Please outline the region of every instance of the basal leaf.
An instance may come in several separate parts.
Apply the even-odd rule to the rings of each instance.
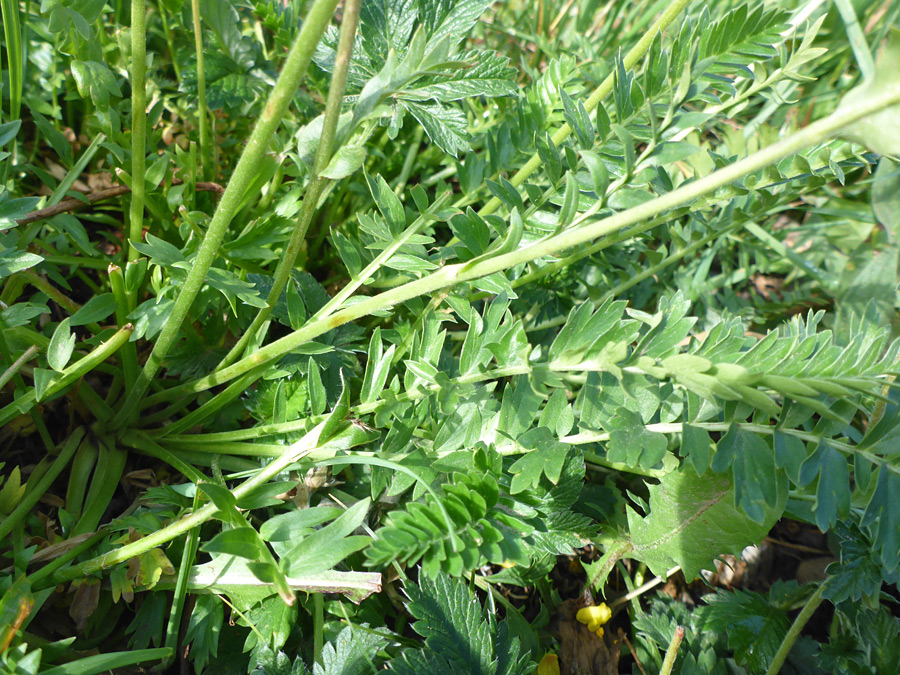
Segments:
[[[735,507],[735,486],[730,476],[708,473],[700,476],[688,465],[678,470],[667,473],[657,485],[650,485],[649,515],[642,517],[632,509],[628,509],[627,518],[634,550],[629,555],[647,563],[654,574],[663,574],[677,564],[681,566],[687,578],[695,579],[701,569],[712,568],[714,559],[720,554],[729,553],[739,555],[743,548],[762,539],[782,514],[787,497],[787,490],[781,490],[777,504],[766,510],[765,521],[757,523]]]

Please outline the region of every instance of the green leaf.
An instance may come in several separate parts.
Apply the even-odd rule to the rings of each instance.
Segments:
[[[139,242],[130,242],[133,247],[142,254],[150,258],[151,263],[164,267],[172,266],[180,262],[184,262],[185,258],[179,249],[170,243],[148,232],[145,237],[147,243]]]
[[[837,522],[846,518],[849,512],[851,495],[849,470],[847,458],[840,452],[832,447],[826,447],[820,457],[819,464],[819,478],[816,490],[816,502],[814,506],[817,527],[822,531],[826,531]]]
[[[453,580],[442,573],[432,578],[425,576],[420,577],[418,587],[407,583],[405,591],[410,600],[407,609],[414,619],[413,629],[423,637],[427,649],[446,658],[451,664],[466,665],[463,672],[474,673],[490,673],[493,659],[490,627],[477,600],[461,581]]]
[[[782,488],[777,504],[767,510],[764,522],[756,523],[735,506],[735,486],[730,476],[708,473],[700,476],[688,465],[678,470],[667,473],[657,485],[648,485],[650,513],[644,518],[632,509],[627,509],[627,519],[634,548],[629,556],[645,562],[655,574],[663,574],[676,565],[681,566],[687,579],[695,579],[701,569],[712,569],[715,557],[728,552],[737,555],[748,545],[761,541],[781,516],[787,499],[787,490]]]
[[[105,108],[109,105],[110,95],[119,98],[123,95],[113,74],[105,63],[94,61],[85,61],[73,60],[71,64],[72,74],[79,92],[83,98],[90,98],[95,105],[101,108]]]
[[[698,631],[713,631],[727,636],[728,645],[735,653],[735,660],[751,672],[765,672],[775,655],[790,625],[787,613],[772,606],[761,594],[747,591],[720,591],[703,597],[708,606],[698,608],[695,612]]]
[[[202,21],[213,31],[222,50],[237,64],[245,71],[254,65],[249,41],[245,41],[240,31],[241,19],[233,5],[227,0],[199,0],[199,8]],[[207,57],[216,50],[210,50],[205,53]]]
[[[191,652],[191,657],[197,669],[202,672],[209,659],[217,655],[219,638],[224,619],[224,603],[219,597],[213,594],[197,596],[184,638],[184,644],[190,644]]]
[[[66,318],[57,327],[50,341],[47,351],[47,359],[48,363],[55,371],[60,372],[66,367],[74,351],[76,339],[75,335],[71,333],[70,324],[70,319]]]
[[[114,313],[117,307],[116,299],[112,293],[105,293],[94,296],[77,311],[70,319],[70,325],[75,326],[79,326],[97,322],[107,318]]]
[[[419,103],[401,100],[400,104],[421,124],[430,140],[446,153],[455,157],[469,149],[468,122],[465,115],[457,108],[436,103]]]
[[[872,207],[877,219],[888,230],[895,245],[900,243],[900,164],[883,156],[879,161],[871,189],[872,197]]]
[[[734,424],[719,442],[711,463],[713,471],[722,472],[732,468],[735,490],[735,506],[739,506],[753,521],[761,525],[768,520],[772,509],[782,502],[786,489],[786,476],[776,469],[773,452],[762,438]]]
[[[561,100],[563,104],[563,112],[566,122],[574,132],[579,144],[583,150],[589,150],[594,146],[595,132],[590,117],[584,106],[580,100],[576,101],[560,86],[559,92]]]
[[[318,367],[311,356],[308,362],[308,377],[307,382],[311,413],[317,415],[321,415],[325,410],[327,405],[326,394],[325,390]]]
[[[256,560],[261,556],[259,535],[250,526],[246,527],[239,527],[221,532],[212,539],[201,546],[201,550],[210,553],[226,554]]]
[[[425,2],[419,3],[422,23],[430,46],[441,40],[445,40],[450,44],[456,44],[475,24],[477,20],[493,2],[493,0],[439,0],[434,2]]]
[[[260,536],[267,541],[291,541],[310,533],[311,528],[332,520],[340,516],[345,511],[337,507],[328,507],[320,506],[315,508],[300,509],[277,515],[266,520],[260,527]]]
[[[373,198],[379,210],[384,217],[393,236],[399,235],[406,228],[406,218],[404,209],[399,199],[390,188],[382,176],[372,177],[366,174],[365,178]]]
[[[366,152],[364,147],[360,145],[342,145],[334,154],[326,167],[320,174],[322,177],[334,180],[339,180],[351,175],[362,167],[366,156]]]
[[[36,265],[45,260],[40,256],[11,248],[0,252],[0,278],[5,278],[17,272],[27,269]]]
[[[839,522],[834,530],[840,538],[840,561],[830,564],[826,570],[829,576],[823,593],[824,597],[836,605],[843,602],[851,601],[855,603],[862,601],[869,609],[878,605],[878,598],[883,582],[880,560],[872,553],[870,544],[858,528]]]
[[[315,663],[313,667],[313,675],[368,675],[378,670],[376,655],[387,641],[383,635],[366,629],[366,625],[361,626],[347,626],[339,632],[333,643],[330,642],[323,647],[321,655],[321,663]]]
[[[518,443],[523,447],[529,450],[510,467],[510,471],[513,475],[510,485],[510,493],[516,494],[530,488],[537,487],[540,482],[541,475],[545,475],[551,483],[556,484],[559,480],[568,452],[569,446],[558,441],[549,429],[545,427],[540,427],[525,434],[518,439]]]
[[[615,416],[605,425],[610,433],[610,439],[607,448],[607,458],[613,462],[620,462],[630,466],[653,469],[659,466],[666,454],[668,442],[664,434],[647,430],[639,414],[621,406],[616,411]]]
[[[364,522],[371,502],[368,498],[356,503],[333,522],[305,538],[281,558],[280,564],[285,573],[292,577],[312,574],[331,569],[348,555],[365,547],[371,540],[366,536],[348,536]]]
[[[843,108],[857,108],[865,105],[866,101],[873,98],[887,95],[900,89],[900,83],[896,75],[900,70],[900,29],[895,27],[890,29],[876,66],[874,77],[843,95],[837,113]],[[884,155],[900,155],[900,102],[889,107],[873,113],[846,126],[840,132],[843,138],[864,145],[874,152]]]
[[[516,70],[509,65],[509,59],[487,50],[463,54],[458,57],[458,65],[440,76],[417,79],[414,84],[404,87],[402,95],[405,100],[410,100],[447,102],[480,96],[493,97],[509,96],[517,92]]]
[[[375,328],[369,343],[367,363],[360,396],[360,402],[364,404],[372,402],[378,399],[387,381],[395,349],[394,344],[384,352],[382,345],[380,328]]]
[[[900,476],[883,464],[879,469],[876,487],[867,505],[860,524],[870,532],[873,540],[873,549],[879,553],[883,564],[887,570],[894,571],[900,564]]]

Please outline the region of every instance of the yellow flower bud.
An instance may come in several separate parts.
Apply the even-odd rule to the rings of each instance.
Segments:
[[[599,605],[587,607],[580,609],[577,613],[576,617],[578,621],[586,625],[589,631],[597,633],[602,636],[602,631],[601,626],[609,621],[612,614],[610,609],[604,602]]]
[[[560,675],[560,671],[557,654],[547,653],[542,659],[538,665],[537,670],[537,675]]]

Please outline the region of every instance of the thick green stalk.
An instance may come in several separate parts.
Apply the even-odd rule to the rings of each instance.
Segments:
[[[205,68],[204,59],[202,31],[199,8],[199,0],[192,0],[192,9],[193,25],[195,36],[195,50],[197,62],[198,102],[198,120],[200,140],[200,148],[202,165],[201,174],[206,179],[210,179],[214,173],[213,168],[212,149],[206,95]]]
[[[108,273],[111,289],[117,302],[115,316],[119,327],[124,326],[127,322],[127,317],[130,311],[130,300],[126,291],[124,273],[118,265],[110,264],[108,268]],[[122,351],[122,363],[125,388],[129,390],[136,380],[138,372],[137,350],[134,343],[129,342]]]
[[[261,342],[265,334],[265,323],[291,277],[291,273],[304,241],[310,224],[318,206],[318,202],[328,182],[325,178],[320,176],[330,161],[348,74],[359,16],[360,0],[346,0],[344,7],[340,36],[324,114],[323,125],[313,166],[311,181],[305,192],[301,209],[290,240],[284,251],[274,274],[273,281],[265,306],[259,311],[251,324],[218,366],[222,368],[230,365],[243,354],[252,338]]]
[[[316,337],[344,324],[397,305],[413,298],[520,265],[579,246],[598,238],[610,235],[627,227],[650,220],[669,210],[685,205],[806,148],[831,138],[845,126],[900,102],[900,82],[885,93],[843,108],[764,149],[695,181],[683,185],[668,193],[637,206],[596,221],[576,227],[505,254],[478,262],[449,265],[430,275],[363,300],[328,317],[311,322],[302,328],[266,346],[231,366],[205,377],[168,390],[150,398],[147,403],[156,403],[217,386],[261,366],[272,362]],[[582,223],[599,205],[579,218]]]
[[[129,242],[127,253],[127,260],[136,260],[140,254],[130,243],[140,241],[143,229],[143,217],[145,197],[146,125],[146,13],[145,0],[131,0],[131,53],[132,121],[132,165],[131,169],[132,191],[129,216]]]
[[[160,334],[146,363],[129,393],[116,419],[116,425],[123,429],[136,413],[140,401],[170,350],[177,341],[182,325],[194,300],[204,285],[207,273],[219,251],[229,226],[240,205],[266,151],[291,102],[297,88],[304,77],[317,45],[336,7],[338,0],[316,0],[305,20],[257,124],[254,128],[222,197],[165,326]]]
[[[667,650],[662,667],[660,671],[660,675],[670,675],[674,666],[681,643],[685,634],[685,630],[683,626],[677,626]]]
[[[24,50],[19,12],[19,5],[18,0],[0,0],[0,12],[2,16],[6,46],[9,81],[10,107],[8,121],[14,121],[20,119],[21,106],[23,91],[24,65]],[[11,142],[15,145],[15,139]]]
[[[801,632],[823,600],[823,593],[827,585],[827,580],[820,585],[816,591],[809,599],[795,619],[784,638],[769,667],[765,675],[778,675],[792,648],[800,636]]]
[[[131,543],[67,569],[58,571],[44,583],[42,587],[48,587],[102,571],[172,540],[211,519],[218,510],[214,503],[209,503],[166,527]],[[231,492],[239,499],[266,482],[289,466],[315,449],[319,441],[320,435],[326,423],[322,422],[280,457],[271,462],[254,476],[245,481]]]
[[[623,61],[626,70],[631,70],[643,59],[657,35],[668,27],[681,13],[691,0],[675,0],[665,11],[627,54]],[[615,82],[614,72],[610,74],[584,103],[585,109],[591,113],[597,106],[613,89]],[[541,166],[541,159],[536,152],[514,175],[510,180],[513,186],[517,187],[524,183],[531,174]],[[559,145],[573,132],[568,124],[564,123],[552,137],[554,144]],[[501,204],[499,199],[493,196],[479,212],[482,216],[494,213]]]

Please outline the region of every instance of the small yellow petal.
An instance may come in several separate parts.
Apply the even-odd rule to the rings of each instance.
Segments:
[[[593,633],[596,628],[608,622],[611,617],[611,610],[604,602],[603,604],[583,608],[578,611],[576,617],[578,621],[588,626]],[[597,627],[592,628],[593,624]]]
[[[604,629],[601,627],[595,631],[597,636],[601,638],[604,636]]]
[[[537,671],[537,675],[560,675],[560,671],[557,654],[547,653],[542,659],[538,665]]]

